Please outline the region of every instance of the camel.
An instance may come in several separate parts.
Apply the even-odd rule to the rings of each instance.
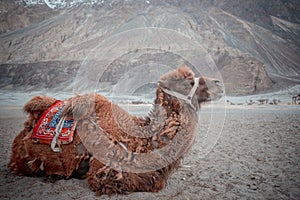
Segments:
[[[123,109],[116,105],[100,94],[91,94],[77,95],[65,101],[65,105],[61,114],[61,119],[72,118],[76,123],[73,138],[68,144],[59,143],[58,138],[52,140],[51,145],[42,143],[33,139],[32,134],[41,117],[57,100],[45,95],[33,97],[24,107],[24,111],[28,113],[28,118],[24,124],[24,128],[15,138],[12,145],[12,152],[8,168],[13,174],[27,176],[34,176],[53,175],[64,178],[76,177],[81,178],[87,178],[90,188],[99,195],[126,194],[133,192],[157,192],[166,187],[167,180],[181,165],[182,160],[189,150],[194,140],[198,124],[198,114],[202,103],[220,98],[223,92],[223,87],[220,81],[204,77],[196,77],[190,68],[186,66],[182,66],[162,76],[159,80],[152,111],[145,117],[132,116]]]

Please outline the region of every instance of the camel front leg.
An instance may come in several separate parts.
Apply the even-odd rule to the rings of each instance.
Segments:
[[[105,165],[93,157],[90,161],[90,168],[88,174],[88,181],[90,186],[93,191],[100,195],[107,194],[105,195],[118,194],[128,194],[134,192],[157,192],[166,187],[167,174],[166,169],[161,169],[156,171],[152,171],[144,173],[120,172],[116,170]]]

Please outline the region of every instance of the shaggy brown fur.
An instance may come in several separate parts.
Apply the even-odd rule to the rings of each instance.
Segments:
[[[24,125],[24,128],[13,142],[11,158],[8,167],[14,174],[34,176],[44,174],[53,174],[66,177],[77,176],[83,177],[87,175],[91,189],[99,194],[105,194],[126,193],[138,191],[156,192],[165,187],[167,178],[179,167],[183,155],[187,153],[194,139],[197,123],[197,113],[201,103],[208,100],[210,96],[206,83],[210,79],[200,78],[198,87],[192,99],[192,103],[197,109],[195,110],[186,102],[164,92],[164,87],[187,95],[194,85],[194,73],[187,67],[181,67],[161,77],[153,110],[146,118],[138,118],[131,115],[99,94],[78,95],[69,99],[63,113],[66,116],[71,116],[78,122],[73,142],[67,145],[61,145],[62,151],[58,153],[52,151],[48,145],[34,143],[30,138],[32,130],[42,113],[54,103],[55,99],[45,96],[36,96],[24,106],[24,110],[30,115]],[[155,155],[156,150],[166,150],[168,162],[164,163],[166,159]],[[145,166],[149,167],[148,171]]]

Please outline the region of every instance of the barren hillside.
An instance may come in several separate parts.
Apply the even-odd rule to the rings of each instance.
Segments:
[[[145,1],[97,1],[93,4],[84,1],[76,4],[72,1],[64,1],[68,4],[61,4],[50,1],[54,7],[50,7],[40,0],[40,4],[34,4],[29,1],[6,1],[1,1],[1,31],[0,62],[1,78],[0,83],[1,89],[10,90],[28,90],[70,88],[72,83],[81,71],[88,70],[87,78],[92,80],[96,83],[103,82],[113,85],[117,83],[125,73],[139,66],[176,66],[183,63],[195,68],[198,74],[208,73],[200,65],[207,65],[218,70],[225,84],[227,94],[251,94],[264,91],[275,90],[300,83],[300,74],[299,39],[300,29],[299,10],[300,6],[298,1],[283,1],[278,0],[270,2],[252,1],[229,1],[225,0],[213,1]],[[187,54],[199,54],[191,59],[186,57]],[[151,35],[151,29],[160,30]],[[197,61],[200,67],[195,67],[194,61]],[[194,44],[198,44],[199,48],[190,47]],[[85,64],[88,59],[89,67],[85,68]],[[110,63],[105,59],[109,57]]]

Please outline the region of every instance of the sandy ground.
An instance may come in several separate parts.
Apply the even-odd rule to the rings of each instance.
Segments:
[[[157,193],[134,193],[129,195],[105,196],[100,197],[91,192],[86,180],[71,179],[54,181],[44,177],[36,178],[15,176],[9,173],[6,167],[9,159],[11,145],[14,138],[22,128],[25,117],[21,112],[19,107],[1,107],[0,112],[0,143],[1,147],[0,156],[0,199],[118,199],[224,199],[300,199],[300,106],[269,106],[227,106],[225,122],[221,136],[212,151],[204,158],[198,156],[199,148],[201,141],[197,140],[184,162],[185,166],[172,175],[165,189]],[[202,131],[206,129],[211,115],[204,109],[201,115]]]

